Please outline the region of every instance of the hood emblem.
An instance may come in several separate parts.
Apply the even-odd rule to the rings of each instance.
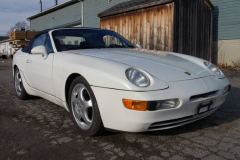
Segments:
[[[186,73],[184,74],[191,75],[191,73],[187,72],[183,72]]]

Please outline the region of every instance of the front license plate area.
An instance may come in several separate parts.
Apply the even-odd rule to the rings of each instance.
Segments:
[[[209,100],[211,101],[206,101],[201,103],[198,105],[198,109],[197,114],[202,114],[208,112],[210,109],[211,111],[212,106],[213,107],[215,100]]]

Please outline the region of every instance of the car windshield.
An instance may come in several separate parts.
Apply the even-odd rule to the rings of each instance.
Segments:
[[[58,51],[62,51],[78,49],[83,49],[102,48],[134,48],[134,46],[128,41],[124,38],[119,35],[115,32],[107,30],[103,30],[83,29],[65,29],[61,30],[57,30],[52,32],[53,40],[54,38],[55,45]]]

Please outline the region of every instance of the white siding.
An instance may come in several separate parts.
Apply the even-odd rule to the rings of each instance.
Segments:
[[[235,39],[231,40],[219,40],[214,42],[215,47],[216,45],[217,50],[214,52],[218,52],[218,58],[217,56],[218,62],[218,64],[225,64],[233,66],[233,62],[238,65],[240,65],[240,39]]]

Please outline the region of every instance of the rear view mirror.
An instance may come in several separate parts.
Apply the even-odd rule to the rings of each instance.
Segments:
[[[38,47],[34,47],[31,51],[32,54],[38,55],[42,55],[42,56],[44,60],[47,59],[48,55],[47,51],[45,47],[46,46],[36,46]]]

